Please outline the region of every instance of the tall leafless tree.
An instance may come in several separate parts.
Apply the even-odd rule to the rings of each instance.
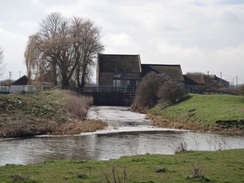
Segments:
[[[89,74],[91,73],[90,66],[94,65],[94,58],[96,57],[97,53],[103,51],[104,47],[100,41],[100,29],[89,19],[87,19],[73,18],[72,25],[72,34],[75,41],[74,42],[75,53],[75,58],[78,62],[75,74],[75,79],[77,83],[77,86],[83,88],[85,85],[86,80],[89,78]]]
[[[94,57],[99,52],[103,50],[103,46],[100,41],[100,31],[91,20],[84,20],[80,18],[67,19],[63,17],[58,13],[52,13],[47,18],[42,21],[40,30],[36,34],[29,37],[29,41],[27,45],[25,55],[27,68],[29,75],[35,74],[31,72],[36,72],[39,78],[47,78],[47,76],[52,76],[49,81],[52,81],[54,85],[57,85],[59,76],[61,79],[61,84],[62,88],[68,88],[70,85],[70,80],[73,79],[76,81],[78,87],[85,87],[85,81],[89,77],[90,71],[89,69],[93,62]]]

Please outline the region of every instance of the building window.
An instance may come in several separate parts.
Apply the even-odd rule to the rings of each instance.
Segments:
[[[137,85],[137,80],[130,80],[130,85],[134,85],[133,86]]]
[[[113,87],[121,87],[122,83],[122,81],[120,80],[113,80]]]

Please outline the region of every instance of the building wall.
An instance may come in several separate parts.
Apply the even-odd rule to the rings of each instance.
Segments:
[[[10,88],[10,93],[15,94],[16,94],[20,93],[24,91],[24,85],[11,85]]]
[[[34,93],[38,92],[43,91],[43,86],[39,85],[25,85],[24,88],[24,92],[29,93]]]
[[[18,94],[23,92],[28,93],[34,93],[38,92],[43,91],[43,86],[39,85],[11,85],[10,89],[10,93],[14,94]]]
[[[136,85],[141,78],[141,74],[139,73],[115,73],[103,72],[99,74],[99,87],[127,87],[131,85]]]
[[[202,94],[204,90],[204,85],[192,85],[186,84],[188,85],[185,85],[188,92],[191,93],[195,93]]]

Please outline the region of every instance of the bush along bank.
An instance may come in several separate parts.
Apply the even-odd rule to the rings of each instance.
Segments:
[[[92,102],[92,98],[81,96],[69,91],[64,91],[56,90],[54,91],[47,91],[41,92],[37,94],[27,95],[0,95],[0,137],[24,137],[36,135],[47,134],[71,134],[89,131],[94,131],[98,129],[102,129],[107,125],[100,121],[84,121],[87,111],[89,107]]]
[[[157,106],[150,110],[148,115],[156,126],[165,127],[182,128],[197,131],[209,131],[232,132],[244,132],[244,122],[243,124],[244,116],[244,96],[224,95],[195,95],[190,95],[188,99],[178,104],[174,105],[167,106],[164,104],[158,104]]]

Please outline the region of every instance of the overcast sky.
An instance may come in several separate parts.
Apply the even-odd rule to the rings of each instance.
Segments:
[[[103,53],[136,54],[140,54],[142,63],[163,64],[180,64],[184,75],[186,72],[200,72],[214,74],[220,77],[220,73],[222,73],[222,78],[227,80],[233,84],[239,83],[244,83],[244,0],[0,0],[0,46],[4,51],[4,61],[6,65],[4,74],[0,79],[1,80],[9,78],[9,72],[12,72],[12,79],[16,79],[21,75],[26,74],[26,70],[24,62],[24,53],[28,37],[38,31],[40,22],[49,14],[53,12],[60,12],[63,16],[70,17],[77,16],[91,19],[101,28],[102,42],[106,47]]]

